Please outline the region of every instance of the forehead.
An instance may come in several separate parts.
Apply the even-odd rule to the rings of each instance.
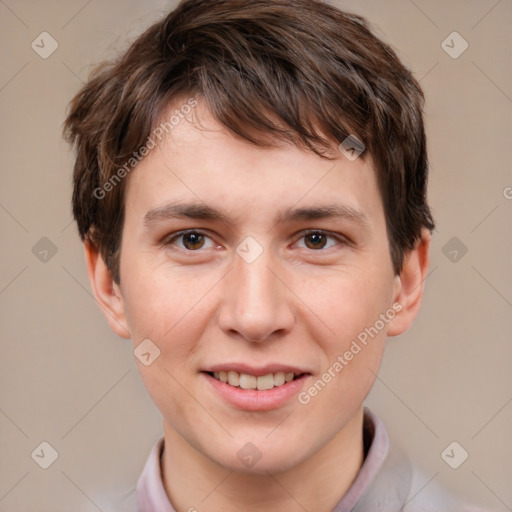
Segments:
[[[293,205],[310,206],[338,203],[355,210],[365,211],[369,216],[382,214],[382,207],[371,156],[350,161],[339,151],[334,143],[332,154],[336,160],[324,159],[313,153],[305,151],[285,141],[273,141],[273,147],[259,147],[233,135],[228,129],[216,121],[200,99],[192,109],[182,107],[188,103],[186,99],[174,102],[165,110],[156,127],[169,123],[173,126],[162,140],[139,164],[129,178],[126,194],[127,210],[137,208],[139,216],[149,209],[177,199],[208,204],[214,203],[233,212],[258,209],[262,213],[267,210],[289,210]]]

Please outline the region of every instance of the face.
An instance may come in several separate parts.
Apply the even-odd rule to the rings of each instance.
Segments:
[[[329,161],[290,145],[265,150],[237,140],[213,120],[200,102],[196,110],[202,127],[184,120],[137,167],[127,181],[125,220],[121,249],[119,294],[125,322],[135,347],[149,339],[161,353],[148,367],[137,361],[146,389],[163,415],[165,430],[176,433],[198,453],[228,469],[259,472],[287,470],[322,449],[356,417],[375,377],[383,352],[387,332],[398,313],[392,308],[399,288],[392,268],[383,207],[370,157],[350,161],[340,153],[337,161]],[[264,455],[252,469],[243,466],[243,455],[254,450]]]

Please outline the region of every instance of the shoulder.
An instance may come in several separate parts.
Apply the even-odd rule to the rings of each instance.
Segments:
[[[458,497],[450,493],[433,478],[426,475],[416,466],[394,440],[389,437],[382,421],[370,411],[366,409],[365,413],[368,421],[372,423],[374,432],[372,445],[378,445],[383,453],[375,473],[364,494],[353,510],[355,512],[485,512],[489,511],[467,503]]]
[[[417,468],[412,468],[411,488],[402,512],[492,512],[471,504],[469,504],[459,497],[449,492],[441,485],[432,478],[430,478]]]

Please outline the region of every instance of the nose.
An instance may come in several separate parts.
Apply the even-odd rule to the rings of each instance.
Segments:
[[[283,282],[283,278],[279,274],[279,270],[265,250],[255,261],[248,263],[236,253],[233,268],[224,279],[222,294],[222,299],[218,314],[218,322],[221,329],[231,336],[236,335],[250,342],[261,342],[285,335],[291,331],[294,321],[294,314],[292,304],[293,295]]]

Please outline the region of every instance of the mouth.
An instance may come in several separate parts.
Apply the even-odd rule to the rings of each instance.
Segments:
[[[232,387],[247,390],[257,390],[262,391],[269,390],[283,386],[302,377],[305,373],[284,372],[280,371],[258,376],[247,373],[240,373],[234,370],[226,371],[204,372],[215,379]]]
[[[243,364],[223,364],[208,368],[200,372],[204,377],[214,394],[235,408],[252,411],[269,411],[289,404],[305,385],[307,380],[312,374],[300,368],[277,364],[256,368]]]

